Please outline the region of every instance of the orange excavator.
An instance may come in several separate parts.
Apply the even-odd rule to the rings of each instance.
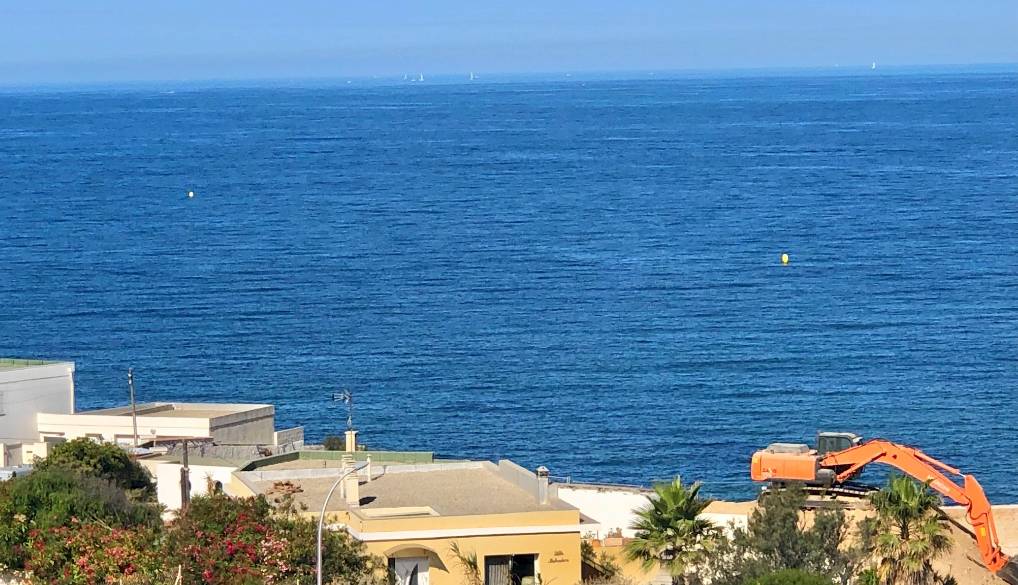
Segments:
[[[857,495],[861,493],[859,486],[851,482],[868,464],[877,463],[889,465],[922,482],[927,482],[930,488],[966,508],[968,519],[973,529],[983,562],[987,568],[1009,583],[1018,585],[1018,565],[1002,552],[994,523],[991,506],[982,488],[975,478],[937,460],[915,448],[880,439],[864,441],[856,434],[823,432],[818,434],[816,448],[812,449],[803,444],[775,443],[753,455],[751,463],[751,476],[754,481],[766,481],[778,486],[795,483],[843,494]],[[961,486],[946,475],[962,476]]]

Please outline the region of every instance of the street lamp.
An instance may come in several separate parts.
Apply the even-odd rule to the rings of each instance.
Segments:
[[[341,473],[331,487],[327,494],[323,503],[321,513],[319,519],[317,533],[317,585],[322,585],[323,579],[322,546],[324,522],[327,504],[336,489],[343,480],[352,473],[356,472],[367,466],[366,462],[358,466],[355,466]]]

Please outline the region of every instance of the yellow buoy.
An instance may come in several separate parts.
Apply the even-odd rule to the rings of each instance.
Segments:
[[[786,253],[782,253],[781,256],[781,263],[784,265],[788,265],[789,261],[789,255]]]

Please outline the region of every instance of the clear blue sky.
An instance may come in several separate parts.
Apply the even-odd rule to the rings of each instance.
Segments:
[[[512,73],[570,71],[665,70],[864,65],[874,60],[886,65],[1018,63],[1018,0],[685,0],[639,1],[633,0],[397,1],[328,0],[259,1],[207,0],[147,1],[26,0],[6,2],[0,9],[0,83],[331,77],[400,74],[407,71]]]

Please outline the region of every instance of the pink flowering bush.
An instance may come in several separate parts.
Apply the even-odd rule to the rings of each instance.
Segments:
[[[313,521],[294,515],[276,516],[265,498],[232,498],[219,493],[194,499],[186,513],[182,514],[166,530],[167,563],[182,566],[185,583],[207,583],[211,585],[244,585],[256,583],[306,583],[314,580],[316,554],[316,526]],[[379,563],[364,553],[363,545],[343,533],[328,531],[323,541],[323,573],[328,582],[359,584],[374,580]]]
[[[46,530],[33,529],[29,534],[25,566],[31,582],[58,585],[93,585],[104,584],[145,585],[163,581],[165,570],[157,532],[149,527],[114,528],[98,523],[80,523],[73,520],[69,525]]]

